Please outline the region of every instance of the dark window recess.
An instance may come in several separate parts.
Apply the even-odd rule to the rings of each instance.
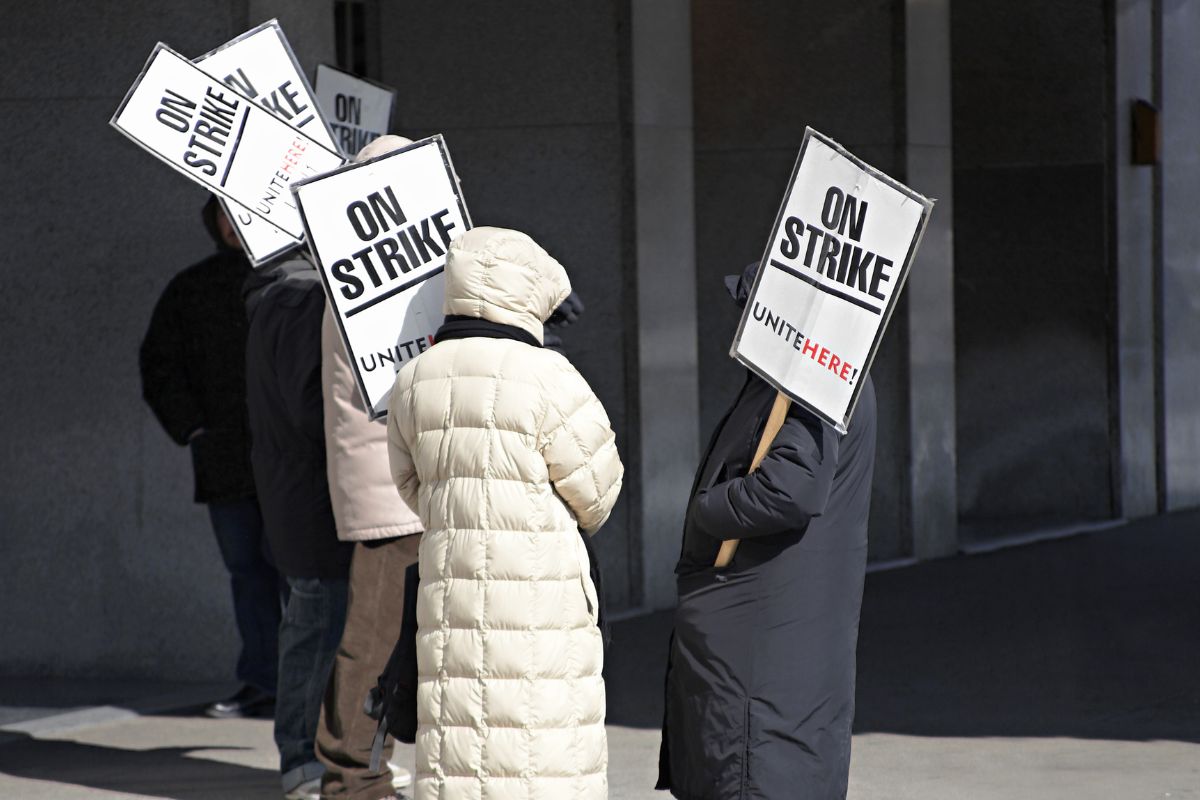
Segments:
[[[361,76],[368,75],[368,53],[366,27],[367,12],[364,0],[335,0],[334,6],[335,16],[336,57],[339,68]]]

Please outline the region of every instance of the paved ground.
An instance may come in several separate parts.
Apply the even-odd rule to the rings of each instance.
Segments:
[[[1200,800],[1200,512],[1155,519],[1081,537],[872,574],[868,579],[860,641],[858,707],[850,792],[851,800]],[[195,704],[217,688],[0,680],[0,799],[154,798],[259,800],[278,797],[270,725],[262,721],[215,721],[194,715]],[[657,752],[661,683],[669,614],[659,614],[618,624],[609,668],[611,779],[613,800],[663,799],[652,790]]]

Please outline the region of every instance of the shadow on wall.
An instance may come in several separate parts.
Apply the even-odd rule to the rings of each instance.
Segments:
[[[856,733],[883,732],[921,736],[1062,737],[1140,741],[1162,739],[1200,743],[1200,616],[1200,510],[1140,521],[1115,530],[977,556],[948,559],[868,576],[859,641]],[[655,729],[661,724],[663,674],[672,615],[667,612],[616,624],[607,672],[609,683],[609,723]]]
[[[972,342],[960,345],[958,370],[959,412],[957,431],[959,454],[958,489],[960,514],[965,521],[999,518],[1014,521],[1054,517],[1073,521],[1111,518],[1110,449],[1104,376],[1091,369],[1104,348],[1058,324],[1027,321],[1033,332],[1014,332],[1001,343]],[[1000,320],[991,320],[990,331],[1004,326]],[[1065,386],[1084,387],[1099,380],[1099,386],[1067,390]]]

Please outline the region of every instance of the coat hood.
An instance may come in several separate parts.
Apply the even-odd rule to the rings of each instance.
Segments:
[[[543,343],[543,324],[571,292],[570,281],[563,266],[527,235],[518,231],[491,227],[479,227],[466,232],[451,243],[446,263],[444,314],[475,317],[523,329],[535,337],[539,343]]]
[[[392,134],[385,134],[376,138],[363,147],[353,158],[353,163],[360,163],[404,148],[413,144],[412,140],[405,137]]]
[[[728,275],[723,278],[725,286],[730,295],[740,308],[745,308],[761,263],[755,261],[747,265],[740,275]]]
[[[217,196],[210,194],[201,211],[202,220],[206,230],[215,243],[218,251],[223,253],[240,252],[238,248],[231,247],[224,241],[217,223],[217,213],[223,213]]]

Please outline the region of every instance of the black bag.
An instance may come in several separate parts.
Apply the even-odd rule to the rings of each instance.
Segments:
[[[591,539],[588,535],[580,531],[589,559],[590,577],[596,590],[599,606],[597,610],[597,623],[602,636],[602,643],[605,656],[605,664],[608,663],[607,652],[611,643],[611,630],[607,610],[599,559]]]
[[[409,744],[414,743],[417,729],[417,657],[416,643],[417,623],[416,611],[419,582],[419,564],[411,564],[405,571],[405,589],[400,636],[387,663],[374,688],[368,693],[363,709],[369,717],[379,722],[372,748],[370,768],[375,773],[379,768],[385,736],[390,734],[398,741]]]

